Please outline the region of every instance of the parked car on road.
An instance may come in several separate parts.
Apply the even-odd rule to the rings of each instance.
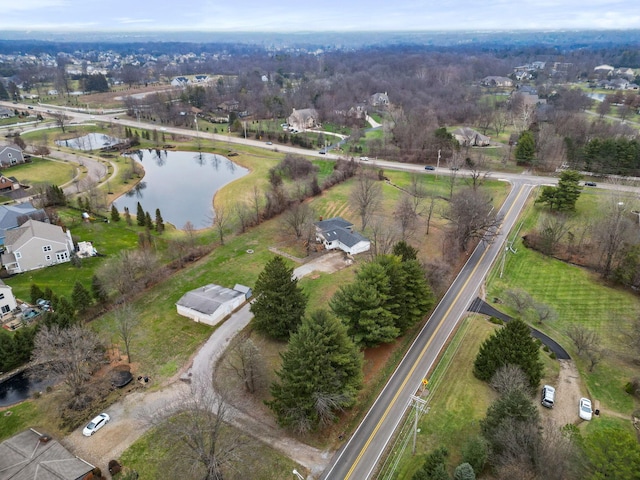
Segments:
[[[590,400],[584,397],[580,399],[579,406],[579,415],[581,419],[588,421],[592,419],[592,405]]]
[[[587,186],[595,187],[598,185],[594,182],[585,182],[584,185]]]
[[[82,432],[84,436],[91,436],[98,430],[108,423],[110,421],[110,417],[107,413],[102,413],[92,419],[90,423],[84,428]]]
[[[426,165],[428,166],[425,166],[425,170],[427,170],[434,171],[435,169],[435,167],[430,165]]]

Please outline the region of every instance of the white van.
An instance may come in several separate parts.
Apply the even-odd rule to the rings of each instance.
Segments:
[[[554,404],[555,396],[555,391],[554,387],[548,385],[544,385],[542,389],[541,400],[541,404],[545,407],[549,408],[553,408]]]

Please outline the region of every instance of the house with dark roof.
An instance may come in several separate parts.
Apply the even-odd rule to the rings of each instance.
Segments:
[[[24,202],[24,203],[12,205],[0,205],[0,245],[4,244],[5,237],[7,231],[17,228],[23,224],[29,218],[45,222],[49,222],[46,212],[42,209],[36,209],[30,202]]]
[[[321,220],[314,223],[316,230],[316,241],[323,244],[327,250],[338,249],[352,255],[368,251],[371,247],[370,240],[358,233],[353,231],[353,224],[340,217],[336,217],[325,220]]]
[[[369,103],[373,106],[388,106],[390,102],[389,103],[389,98],[387,92],[381,93],[382,92],[379,92],[372,94],[369,99]]]
[[[1,263],[10,274],[19,273],[70,261],[74,246],[70,231],[65,231],[59,226],[30,219],[18,228],[6,232],[5,241],[5,250],[0,256]]]
[[[513,82],[510,78],[501,76],[487,76],[480,81],[480,85],[491,87],[513,87]]]
[[[0,118],[11,118],[15,116],[15,114],[14,110],[8,108],[2,107],[0,107]]]
[[[214,284],[209,284],[185,293],[176,303],[177,313],[182,316],[189,318],[200,323],[205,323],[212,326],[217,324],[246,302],[251,293],[251,288],[240,285],[236,285],[233,289],[227,288]]]
[[[29,429],[13,436],[0,443],[0,480],[81,480],[93,478],[92,472],[95,467],[89,463],[72,454],[56,440],[33,429]]]

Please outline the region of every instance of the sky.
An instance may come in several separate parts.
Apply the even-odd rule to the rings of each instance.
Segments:
[[[489,30],[640,29],[640,6],[637,0],[390,0],[259,0],[0,0],[0,30],[40,31],[45,30],[68,31],[155,31],[164,30],[187,31],[245,32],[374,31],[436,31],[451,30],[466,31]]]

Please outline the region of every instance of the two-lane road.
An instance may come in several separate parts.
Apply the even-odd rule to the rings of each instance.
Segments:
[[[481,242],[475,250],[439,304],[380,394],[364,419],[345,446],[338,452],[322,477],[328,480],[348,479],[363,480],[370,478],[396,428],[403,418],[411,397],[418,392],[423,379],[433,366],[447,340],[473,300],[493,263],[504,248],[505,240],[516,221],[534,185],[519,182],[515,184],[499,213],[503,220],[499,233],[490,243]]]

